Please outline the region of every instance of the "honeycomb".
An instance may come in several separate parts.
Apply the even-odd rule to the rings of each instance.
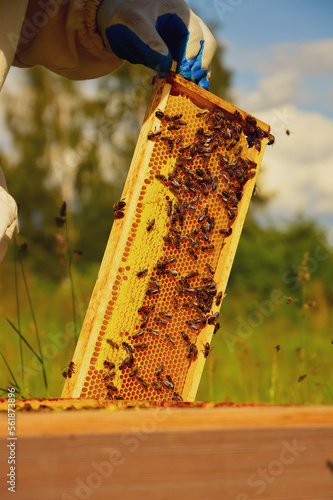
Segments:
[[[140,135],[122,198],[115,208],[115,221],[74,357],[75,369],[66,382],[63,397],[160,401],[194,399],[205,360],[209,353],[211,337],[219,330],[219,311],[240,234],[269,132],[268,126],[176,75],[157,82]]]

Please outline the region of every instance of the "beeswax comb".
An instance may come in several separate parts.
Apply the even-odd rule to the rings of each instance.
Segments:
[[[73,359],[74,364],[67,377],[62,397],[159,401],[194,401],[213,334],[218,332],[218,314],[265,148],[271,137],[268,125],[172,72],[165,79],[157,77],[121,199],[115,206],[115,219]]]

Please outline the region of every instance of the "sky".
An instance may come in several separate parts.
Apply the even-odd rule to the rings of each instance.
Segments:
[[[261,216],[261,221],[280,225],[299,215],[314,219],[328,231],[329,243],[333,245],[333,131],[333,2],[329,0],[281,0],[277,1],[261,0],[188,0],[189,6],[207,23],[214,22],[214,36],[225,48],[224,64],[233,72],[232,85],[232,95],[237,106],[269,124],[276,139],[275,145],[267,148],[263,160],[263,174],[258,176],[258,185],[264,194],[274,193],[272,200]],[[290,135],[285,135],[288,128]]]
[[[333,0],[187,0],[191,8],[210,26],[214,22],[213,34],[225,48],[224,65],[232,71],[232,92],[234,104],[269,124],[276,139],[275,145],[267,148],[264,156],[262,173],[258,177],[258,186],[263,194],[272,194],[271,200],[260,216],[260,222],[281,225],[300,215],[313,219],[328,230],[329,243],[333,246],[333,150],[331,146],[333,135]],[[1,143],[6,145],[6,129],[0,112]],[[288,128],[290,135],[285,135]]]

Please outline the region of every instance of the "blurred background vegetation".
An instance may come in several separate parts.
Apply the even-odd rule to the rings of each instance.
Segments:
[[[20,79],[20,92],[7,89],[1,96],[10,137],[8,148],[0,153],[0,162],[5,172],[9,189],[19,205],[20,231],[0,268],[0,325],[1,357],[0,388],[14,384],[23,397],[59,397],[63,386],[62,369],[71,359],[113,221],[113,205],[120,196],[151,91],[152,72],[142,67],[125,64],[116,73],[93,82],[72,82],[39,68],[17,72]],[[197,399],[209,401],[260,402],[302,404],[333,404],[333,387],[331,372],[333,347],[332,343],[333,261],[325,231],[314,222],[300,217],[284,226],[259,227],[257,218],[272,195],[259,189],[253,198],[237,252],[220,318],[221,329],[214,337]],[[232,102],[230,88],[232,75],[223,65],[223,47],[219,47],[213,63],[211,92]]]

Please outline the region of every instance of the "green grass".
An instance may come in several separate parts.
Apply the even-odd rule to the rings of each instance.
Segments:
[[[208,357],[197,398],[206,401],[263,402],[278,404],[333,404],[332,361],[333,354],[332,335],[329,326],[333,319],[332,311],[321,280],[307,283],[305,292],[306,298],[316,297],[317,307],[304,310],[301,289],[291,304],[286,304],[287,297],[281,291],[280,302],[272,307],[267,306],[272,297],[271,293],[237,289],[237,284],[231,284],[222,306],[220,318],[221,328],[214,337],[212,343],[213,348]],[[5,261],[2,265],[0,320],[0,335],[1,349],[24,397],[60,397],[63,385],[62,368],[66,366],[72,358],[74,347],[74,330],[72,304],[72,288],[70,280],[66,277],[59,285],[31,272],[26,261],[25,266],[27,283],[39,330],[40,340],[48,383],[48,390],[44,384],[41,364],[23,342],[24,380],[22,382],[22,372],[19,337],[5,319],[4,315],[18,328],[17,299],[20,306],[20,331],[38,354],[38,344],[35,333],[35,327],[21,274],[18,274],[18,297],[15,296],[13,263]],[[98,271],[98,265],[94,265],[84,274],[73,273],[76,301],[76,323],[81,327]],[[14,379],[1,358],[0,387],[5,388]],[[266,304],[266,316],[260,310],[260,305]],[[307,375],[302,381],[298,382],[301,375]]]

